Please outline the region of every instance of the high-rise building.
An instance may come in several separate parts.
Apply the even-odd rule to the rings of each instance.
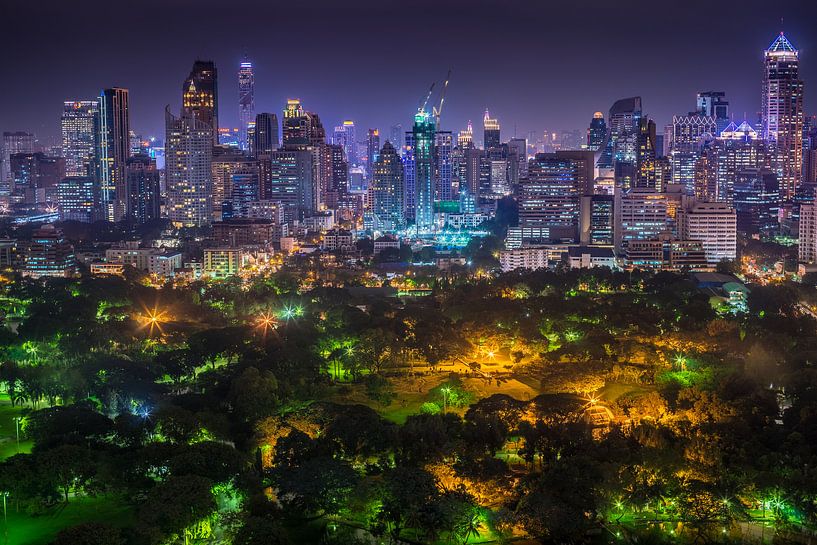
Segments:
[[[656,126],[653,120],[643,116],[639,121],[639,126],[637,138],[636,172],[635,174],[634,187],[650,188],[656,188]]]
[[[484,149],[487,150],[491,148],[499,147],[501,143],[500,128],[499,119],[491,118],[488,110],[486,108],[483,120],[483,135]]]
[[[792,200],[801,178],[802,162],[802,145],[804,120],[803,105],[803,83],[799,75],[799,53],[782,32],[764,53],[764,77],[762,91],[762,138],[773,145],[777,159],[777,167],[781,196],[786,200]]]
[[[233,207],[236,203],[244,207],[243,203],[258,200],[260,196],[258,162],[237,149],[220,146],[213,149],[212,168],[212,215],[213,221],[221,221],[225,218],[241,216],[241,211]],[[237,190],[235,184],[237,176],[242,186]],[[240,197],[236,199],[236,193],[241,193]],[[255,185],[254,191],[249,187]],[[253,192],[257,194],[251,198]]]
[[[415,196],[415,224],[418,232],[427,232],[432,230],[434,226],[434,216],[433,211],[435,171],[434,165],[435,157],[436,120],[421,107],[415,115],[412,137]]]
[[[66,163],[66,177],[86,177],[92,175],[97,148],[99,103],[95,101],[65,101],[61,118],[62,154]]]
[[[452,152],[453,136],[450,131],[438,131],[435,135],[434,154],[434,178],[435,200],[440,201],[449,201],[453,199],[452,188]]]
[[[367,162],[366,167],[368,179],[372,179],[373,166],[377,160],[378,155],[380,151],[380,135],[378,129],[369,129],[367,133],[367,156],[366,158]]]
[[[817,263],[817,204],[813,203],[803,203],[800,207],[799,236],[799,245],[798,260],[803,263],[812,264]]]
[[[12,154],[25,153],[29,154],[34,152],[34,143],[36,139],[32,133],[19,131],[15,132],[3,132],[2,153],[0,156],[0,195],[7,195],[11,193],[13,181],[10,158]]]
[[[536,154],[530,163],[527,180],[521,181],[519,205],[519,217],[520,227],[539,229],[548,236],[541,235],[551,241],[578,242],[579,238],[581,196],[592,193],[593,173],[593,153],[581,151],[560,151],[560,152]]]
[[[41,152],[12,154],[10,159],[13,182],[11,194],[11,202],[28,205],[44,205],[55,201],[55,192],[57,184],[65,177],[65,162],[63,158],[49,157]]]
[[[160,219],[161,196],[160,191],[160,178],[155,159],[145,154],[139,154],[129,158],[126,163],[126,173],[128,192],[128,198],[127,217],[138,224],[142,224]]]
[[[641,97],[631,97],[616,101],[609,111],[608,120],[608,136],[604,150],[600,155],[598,166],[603,168],[613,169],[615,162],[626,162],[634,165],[636,161],[637,137],[642,112]]]
[[[198,121],[207,125],[211,128],[213,144],[218,144],[218,101],[217,70],[213,61],[196,60],[189,75],[183,84],[182,93],[182,113],[181,117],[194,118]]]
[[[404,224],[403,167],[401,159],[395,147],[388,140],[382,148],[374,165],[372,183],[369,189],[371,207],[375,229],[389,231],[397,229]]]
[[[189,114],[185,112],[178,118],[166,110],[166,130],[165,151],[166,181],[168,201],[167,211],[171,222],[178,227],[196,227],[210,224],[212,216],[212,175],[211,168],[213,148],[213,129],[211,125],[199,119],[195,111]]]
[[[735,210],[725,203],[698,202],[693,199],[678,212],[679,233],[684,240],[696,240],[702,243],[708,264],[715,265],[723,260],[732,260],[736,258],[737,237]]]
[[[46,224],[34,233],[24,256],[23,275],[34,278],[49,277],[66,277],[74,275],[77,269],[76,259],[73,246],[64,237],[62,231],[51,224]]]
[[[313,164],[314,156],[312,152],[307,150],[278,150],[261,159],[262,169],[269,172],[264,181],[266,187],[262,187],[263,199],[280,202],[283,208],[284,219],[288,222],[312,215],[315,211],[314,207],[315,171]]]
[[[605,139],[607,136],[607,127],[602,112],[595,112],[593,118],[587,131],[587,149],[591,151],[598,151],[604,143]]]
[[[95,221],[98,208],[97,189],[94,178],[89,176],[84,177],[76,176],[65,178],[57,184],[55,198],[61,221],[76,221],[86,223],[91,223]]]
[[[780,204],[779,186],[776,174],[770,171],[756,168],[746,168],[740,170],[736,173],[731,204],[735,207],[737,227],[738,232],[750,235],[760,234],[767,235],[773,235],[779,226],[778,215]]]
[[[629,242],[636,240],[655,240],[660,234],[669,230],[668,221],[667,198],[666,194],[657,192],[651,188],[636,188],[626,191],[616,188],[614,207],[615,221],[614,243],[617,252],[622,253]]]
[[[125,179],[125,166],[130,153],[129,97],[127,88],[110,88],[102,91],[99,100],[99,114],[97,128],[99,132],[97,138],[97,180],[99,185],[100,217],[108,221],[120,221],[126,214],[127,191]]]
[[[458,133],[457,142],[457,146],[464,149],[470,147],[474,147],[473,136],[473,127],[471,122],[469,119],[466,129]]]
[[[407,220],[412,221],[415,219],[416,209],[416,176],[415,149],[414,131],[409,131],[405,133],[403,158],[404,174],[404,215]]]
[[[719,91],[706,91],[704,92],[698,92],[696,102],[697,110],[700,115],[715,118],[717,127],[717,133],[723,131],[730,122],[729,113],[729,103],[725,98],[725,92]]]
[[[280,144],[279,139],[278,119],[275,113],[264,113],[256,114],[252,141],[250,145],[252,155],[257,156],[266,155],[279,148]]]
[[[694,195],[695,166],[704,145],[707,141],[712,139],[718,134],[717,127],[717,121],[714,117],[702,115],[696,112],[688,115],[678,116],[673,116],[672,127],[672,136],[670,156],[671,160],[673,183],[683,185],[688,194]]]
[[[614,245],[614,195],[600,194],[586,195],[582,197],[581,211],[582,217],[580,224],[581,228],[580,242],[584,245]]]
[[[238,86],[239,128],[240,134],[239,139],[241,148],[247,150],[249,146],[248,135],[248,128],[250,123],[256,119],[255,113],[254,92],[254,73],[252,63],[245,59],[240,65],[238,73]]]

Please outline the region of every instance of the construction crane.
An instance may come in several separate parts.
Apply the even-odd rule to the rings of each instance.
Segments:
[[[447,87],[448,87],[451,74],[451,69],[449,69],[446,78],[441,95],[440,101],[438,107],[432,107],[432,112],[436,122],[437,131],[440,129],[440,118],[442,111],[446,94]]]
[[[435,82],[431,84],[431,85],[424,100],[423,100],[418,109],[418,113],[423,112],[425,112],[425,109],[431,96],[436,83],[437,82]]]

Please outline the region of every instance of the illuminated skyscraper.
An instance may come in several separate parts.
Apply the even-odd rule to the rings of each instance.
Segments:
[[[656,124],[650,119],[646,117],[639,120],[639,131],[637,137],[636,171],[635,176],[634,187],[651,188],[656,188]]]
[[[452,149],[453,137],[451,131],[437,131],[435,138],[434,154],[435,180],[435,200],[444,201],[452,200]]]
[[[335,126],[333,137],[333,143],[343,146],[347,161],[350,166],[355,166],[359,164],[357,149],[356,134],[354,122],[350,120],[344,120],[341,126]]]
[[[782,199],[791,200],[800,182],[802,166],[802,145],[804,120],[803,105],[803,82],[799,76],[799,53],[782,32],[764,53],[764,76],[762,92],[762,138],[773,144],[777,158],[777,168]]]
[[[218,145],[218,103],[217,72],[214,62],[196,60],[188,77],[183,84],[182,117],[195,117],[197,121],[209,125],[213,134],[213,143]]]
[[[248,149],[248,127],[250,123],[255,120],[254,89],[254,77],[253,66],[251,62],[246,60],[240,64],[240,68],[238,74],[239,98],[239,116],[240,144],[242,149]]]
[[[166,111],[166,129],[165,152],[166,178],[168,201],[168,215],[172,223],[178,227],[196,227],[210,224],[212,215],[211,197],[213,188],[211,168],[213,148],[213,130],[211,125],[200,120],[194,112],[177,117]]]
[[[97,149],[97,179],[99,187],[100,218],[110,221],[118,221],[125,217],[127,208],[127,189],[125,175],[126,162],[130,154],[130,135],[128,90],[121,88],[104,89],[99,98]]]
[[[373,168],[374,164],[377,160],[380,150],[380,137],[378,129],[369,129],[367,133],[367,163],[366,168],[369,179],[372,179]]]
[[[487,149],[499,147],[501,143],[500,130],[500,124],[498,119],[491,118],[488,110],[486,109],[483,120],[484,138],[483,137],[484,145],[484,149],[489,150]]]
[[[66,161],[66,177],[88,177],[92,171],[97,149],[97,140],[98,132],[97,128],[99,105],[98,101],[65,101],[61,122],[62,146],[62,154]]]
[[[602,112],[595,112],[592,120],[587,132],[587,146],[589,151],[597,151],[604,143],[607,133],[607,127]]]
[[[723,131],[730,122],[729,115],[729,103],[725,98],[725,92],[719,91],[706,91],[697,93],[697,111],[702,115],[712,117],[716,119],[717,127],[718,132]]]
[[[413,159],[415,194],[415,224],[418,232],[427,232],[432,230],[434,225],[433,211],[435,170],[434,166],[435,153],[436,119],[422,108],[415,115],[412,135],[413,139]]]
[[[466,129],[458,133],[457,142],[458,147],[463,148],[468,148],[474,146],[473,139],[473,127],[471,122],[469,119]]]
[[[384,230],[393,230],[403,225],[404,221],[403,210],[403,166],[399,155],[393,145],[388,140],[379,152],[378,157],[373,167],[373,178],[369,191],[375,229]]]

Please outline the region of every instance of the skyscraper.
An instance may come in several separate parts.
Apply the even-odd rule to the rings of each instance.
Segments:
[[[0,157],[0,194],[8,195],[11,191],[13,184],[13,179],[11,169],[10,156],[19,153],[34,153],[34,148],[35,136],[31,133],[19,131],[15,132],[3,132],[2,154]]]
[[[376,161],[380,151],[380,135],[378,129],[369,129],[367,133],[367,164],[366,168],[369,179],[372,179],[373,166]]]
[[[500,130],[500,124],[498,119],[491,118],[488,110],[486,108],[483,120],[483,126],[484,132],[483,137],[484,145],[484,149],[487,150],[491,148],[499,147],[501,143]]]
[[[604,143],[607,133],[607,127],[602,112],[595,112],[593,118],[587,131],[587,145],[589,151],[598,151]]]
[[[462,148],[474,147],[473,138],[473,127],[471,122],[469,119],[466,129],[458,133],[457,141],[457,145]]]
[[[217,72],[214,62],[196,60],[188,77],[184,82],[182,92],[182,117],[195,117],[197,121],[210,125],[214,145],[218,143],[218,101]]]
[[[101,210],[99,217],[108,221],[119,221],[126,215],[127,191],[125,177],[126,162],[130,154],[130,135],[128,90],[121,88],[110,88],[102,91],[99,100],[99,110],[97,128],[99,132],[97,139],[97,180],[99,184],[99,198]]]
[[[257,157],[263,155],[268,154],[279,148],[279,138],[278,119],[276,114],[263,112],[256,115],[251,147],[253,155]]]
[[[634,185],[635,187],[656,188],[656,125],[651,119],[644,117],[639,120],[639,130],[637,138],[636,172]]]
[[[160,216],[160,204],[161,200],[159,172],[156,165],[156,161],[147,155],[141,154],[130,157],[126,163],[126,172],[128,192],[128,203],[127,216],[133,221],[140,224],[158,220]]]
[[[434,169],[436,126],[436,119],[421,107],[415,115],[412,135],[415,196],[415,224],[418,232],[427,232],[433,230],[434,220],[433,210],[435,169]]]
[[[90,176],[93,168],[97,149],[97,137],[99,133],[97,129],[99,106],[98,101],[65,101],[61,119],[62,153],[66,161],[66,177]]]
[[[373,168],[373,176],[372,183],[369,189],[374,219],[374,228],[381,230],[393,230],[403,225],[404,221],[403,208],[403,166],[399,155],[395,147],[388,140],[379,153]]]
[[[211,169],[213,146],[213,130],[211,125],[200,120],[195,112],[184,112],[178,118],[166,110],[166,129],[165,152],[166,178],[168,201],[168,215],[172,223],[178,227],[195,227],[207,225],[211,222],[212,207],[211,203],[212,187],[212,176]]]
[[[726,128],[730,121],[729,116],[729,103],[725,98],[725,92],[719,91],[706,91],[697,93],[697,110],[701,115],[716,118],[717,129],[718,133]]]
[[[246,60],[240,64],[240,68],[238,73],[239,101],[239,116],[240,144],[241,148],[245,150],[249,148],[248,137],[248,129],[249,125],[255,118],[254,91],[254,75],[252,63]]]
[[[437,131],[435,137],[434,156],[435,178],[435,200],[444,201],[452,200],[452,149],[453,137],[451,131]]]
[[[799,53],[782,32],[764,53],[764,77],[762,91],[762,138],[773,144],[777,158],[777,168],[780,185],[781,197],[786,200],[792,199],[800,182],[802,166],[802,144],[804,119],[803,106],[803,82],[799,76]]]

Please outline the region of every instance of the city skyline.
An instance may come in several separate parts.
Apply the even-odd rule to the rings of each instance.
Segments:
[[[245,53],[255,68],[255,111],[281,113],[287,98],[300,98],[306,108],[319,113],[328,127],[353,118],[361,134],[370,127],[385,131],[397,122],[408,128],[417,104],[433,80],[440,85],[448,67],[453,71],[441,127],[458,132],[471,120],[477,125],[486,106],[502,124],[503,137],[527,136],[529,132],[584,130],[595,111],[605,111],[619,97],[642,95],[645,110],[661,129],[673,116],[694,109],[695,92],[710,89],[725,90],[735,120],[755,124],[761,107],[758,95],[762,73],[762,53],[782,27],[802,55],[801,79],[816,80],[817,63],[810,59],[815,37],[806,27],[817,7],[798,1],[771,14],[761,2],[729,3],[721,8],[731,21],[705,40],[660,40],[661,29],[684,29],[697,37],[690,8],[671,7],[661,13],[651,13],[653,23],[629,36],[617,36],[617,48],[603,48],[609,29],[626,22],[626,16],[609,6],[596,6],[594,19],[571,9],[534,10],[526,3],[499,4],[487,1],[474,8],[456,2],[433,11],[431,28],[410,28],[410,22],[395,18],[403,8],[361,2],[343,9],[319,2],[301,11],[315,27],[313,42],[299,48],[288,39],[291,15],[275,12],[279,40],[260,44],[255,18],[237,26],[236,15],[218,10],[219,17],[204,17],[217,8],[205,1],[195,13],[171,7],[159,17],[148,2],[140,12],[119,12],[141,28],[145,54],[118,64],[110,60],[120,47],[92,48],[82,29],[102,17],[116,15],[113,7],[100,10],[67,28],[40,18],[27,33],[32,53],[12,58],[3,68],[33,85],[6,88],[7,100],[0,102],[0,131],[34,131],[43,146],[59,141],[59,116],[65,100],[92,100],[102,88],[118,86],[130,89],[132,129],[145,136],[163,136],[164,105],[179,109],[178,82],[194,59],[213,60],[220,72],[218,113],[223,127],[238,127],[238,70]],[[406,55],[405,40],[388,40],[382,22],[396,33],[414,32],[419,40],[415,55]],[[63,57],[83,59],[87,70],[68,62],[50,63],[46,52],[60,44]],[[22,29],[12,29],[1,38],[7,49],[23,40]],[[207,29],[224,30],[218,40],[189,35],[188,26],[208,35]],[[17,2],[1,8],[12,16],[25,16],[28,8]],[[356,61],[362,35],[377,44]],[[259,13],[258,21],[270,20],[271,8],[260,5],[245,8]],[[348,46],[337,51],[331,46],[342,34]],[[814,101],[806,91],[805,111],[813,111]],[[205,25],[180,25],[186,16]],[[455,15],[464,22],[443,30]],[[537,61],[550,68],[545,74],[535,69]],[[640,61],[632,70],[624,69],[629,59]],[[50,8],[57,16],[65,9],[55,3]],[[103,39],[113,31],[100,28],[97,35]],[[633,9],[648,9],[646,3],[633,2]],[[423,53],[430,44],[438,44],[430,56]],[[429,6],[422,3],[413,8],[422,14]],[[677,85],[665,86],[668,75],[677,80]],[[45,72],[55,81],[41,85]],[[289,56],[299,59],[299,63],[281,62]],[[491,77],[491,69],[510,77]],[[122,48],[131,31],[123,31]]]

